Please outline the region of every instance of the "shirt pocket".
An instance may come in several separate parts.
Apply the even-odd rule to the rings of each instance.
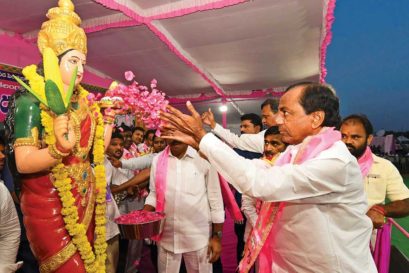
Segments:
[[[204,174],[197,170],[194,171],[190,172],[189,172],[182,176],[183,183],[184,187],[183,188],[183,192],[190,195],[197,196],[201,194],[204,190],[205,181],[205,177]]]
[[[382,175],[376,174],[368,174],[366,178],[366,186],[368,198],[369,201],[374,203],[376,204],[383,203],[385,199],[386,194],[387,184],[381,176]]]

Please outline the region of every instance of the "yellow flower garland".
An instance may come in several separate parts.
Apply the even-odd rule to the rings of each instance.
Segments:
[[[52,169],[54,180],[53,184],[57,190],[62,204],[62,208],[61,212],[65,223],[65,228],[70,235],[74,244],[79,252],[85,266],[86,272],[105,273],[106,248],[107,248],[105,231],[106,217],[106,183],[104,163],[104,126],[103,119],[97,104],[93,104],[90,109],[97,121],[95,136],[93,144],[93,154],[95,166],[96,190],[95,223],[95,230],[96,238],[94,242],[94,252],[86,235],[86,231],[84,225],[79,223],[79,218],[77,209],[75,206],[75,200],[71,191],[71,180],[65,167],[60,159]],[[45,142],[48,146],[57,143],[54,134],[52,113],[42,104],[41,121],[45,131]],[[41,91],[44,87],[41,76],[36,73],[35,66],[31,66],[24,71],[24,75],[29,81],[32,89],[36,91]],[[87,96],[88,92],[80,86],[77,86],[80,92],[79,99],[88,104]]]

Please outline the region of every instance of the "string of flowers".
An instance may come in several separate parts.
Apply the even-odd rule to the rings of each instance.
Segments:
[[[102,116],[99,108],[97,104],[93,104],[89,106],[97,122],[96,131],[93,146],[93,153],[95,165],[96,191],[95,222],[95,230],[96,238],[94,242],[94,252],[86,234],[85,226],[79,222],[79,218],[77,209],[75,205],[75,199],[71,191],[72,189],[71,180],[65,167],[60,159],[51,171],[54,178],[53,184],[58,192],[62,206],[61,213],[63,217],[66,229],[69,234],[83,261],[87,273],[105,273],[106,247],[107,249],[105,230],[106,219],[105,215],[106,209],[106,186],[105,171],[103,163],[104,159],[104,129]],[[53,145],[57,142],[54,135],[53,120],[53,116],[46,106],[41,104],[41,121],[45,131],[45,141],[47,145]],[[29,81],[32,88],[42,92],[43,85],[37,83],[43,79],[36,72],[35,66],[30,69],[26,70],[24,74]],[[88,102],[87,99],[88,92],[80,86],[77,86],[80,92],[79,99]]]

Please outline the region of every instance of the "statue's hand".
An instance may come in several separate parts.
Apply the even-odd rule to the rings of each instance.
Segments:
[[[54,133],[56,140],[56,146],[60,151],[64,153],[71,152],[76,142],[76,138],[73,127],[72,121],[70,121],[67,115],[60,115],[54,119]]]

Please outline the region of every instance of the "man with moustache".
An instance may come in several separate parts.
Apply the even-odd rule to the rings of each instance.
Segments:
[[[259,134],[262,129],[262,120],[257,114],[253,113],[249,113],[241,116],[240,131],[241,135],[247,134],[255,136],[257,134]],[[242,257],[244,249],[245,243],[244,239],[247,223],[247,218],[242,211],[243,221],[234,221],[234,232],[237,238],[236,253],[237,265]],[[260,158],[262,154],[253,152],[241,150],[237,148],[233,149],[240,155],[248,159]],[[234,195],[238,208],[241,208],[242,204],[242,194],[235,190]],[[235,137],[237,136],[230,133],[230,131],[223,129],[220,130],[225,131]],[[267,109],[267,107],[264,108]]]
[[[271,203],[265,204],[264,205],[262,201],[255,198],[243,195],[241,209],[246,217],[247,221],[244,237],[244,242],[251,242],[252,237],[248,241],[249,235],[255,236],[259,236],[259,238],[264,238],[263,233],[268,233],[269,229],[267,228],[260,232],[258,232],[257,227],[257,223],[261,223],[261,219],[265,218],[269,211],[265,209],[262,210],[263,206],[271,206]],[[268,168],[274,165],[275,161],[279,158],[280,154],[287,148],[287,144],[282,141],[282,138],[279,132],[278,126],[272,126],[265,131],[264,140],[264,152],[263,157],[259,160],[260,166],[264,166]],[[250,249],[249,245],[247,245],[246,249],[242,255],[245,257],[249,255]],[[254,272],[259,272],[256,260],[255,262]],[[246,266],[250,268],[254,266],[250,264]],[[259,212],[263,212],[262,216]]]
[[[256,133],[243,133],[239,136],[233,133],[229,130],[222,127],[222,126],[215,122],[214,115],[209,107],[208,111],[202,114],[202,119],[203,123],[211,127],[213,133],[218,136],[233,148],[236,148],[245,151],[254,152],[259,154],[263,154],[264,148],[264,131]],[[262,124],[268,128],[272,126],[277,125],[275,119],[278,109],[278,100],[274,99],[268,99],[261,104]],[[241,118],[241,132],[242,130],[243,120]],[[253,124],[256,126],[259,124]]]
[[[136,198],[133,194],[129,195],[129,191],[123,189],[123,185],[132,183],[131,180],[135,179],[133,171],[121,168],[114,168],[109,161],[105,159],[105,165],[107,176],[111,180],[106,182],[110,185],[110,189],[114,197],[117,202],[120,214],[126,214],[132,211],[142,209],[144,205],[143,199]],[[128,246],[126,247],[126,242],[122,239],[119,243],[120,252],[123,253],[127,248],[126,257],[125,272],[136,272],[141,255],[142,247],[142,240],[129,240]],[[114,158],[118,160],[122,158],[124,153],[124,137],[119,133],[116,132],[112,134],[111,140],[106,152],[109,157]],[[141,173],[137,176],[146,176],[141,181],[148,179],[148,174]],[[119,262],[120,266],[123,263]]]
[[[207,273],[212,272],[212,264],[219,258],[221,251],[221,235],[224,219],[224,211],[217,171],[192,148],[185,144],[177,141],[169,141],[168,147],[154,158],[151,166],[150,183],[150,192],[146,200],[144,209],[150,211],[157,211],[166,213],[166,220],[158,244],[158,273],[173,272],[179,272],[182,256],[188,273]]]
[[[132,132],[131,128],[125,125],[121,125],[118,129],[120,133],[123,137],[123,153],[122,157],[126,159],[133,158],[134,156],[134,155],[130,150],[131,147],[133,143],[132,138]]]
[[[142,127],[135,127],[132,131],[132,143],[129,149],[129,150],[134,156],[135,157],[142,155],[138,149],[138,145],[140,145],[143,141],[143,139],[145,131]]]
[[[262,121],[260,117],[257,114],[253,113],[249,113],[241,116],[240,121],[241,119],[240,128],[240,133],[243,134],[255,134],[259,133],[262,129]]]
[[[303,82],[288,87],[279,104],[279,112],[276,119],[283,141],[291,144],[271,168],[263,168],[251,161],[241,157],[211,133],[204,131],[201,117],[189,101],[187,106],[192,115],[187,115],[168,105],[168,112],[161,112],[161,118],[165,123],[164,136],[184,142],[201,151],[215,168],[237,189],[244,194],[269,202],[278,203],[268,215],[270,220],[267,224],[272,223],[266,247],[259,245],[258,240],[254,241],[253,253],[241,260],[250,265],[259,254],[267,259],[260,260],[260,267],[267,272],[282,273],[295,272],[328,273],[326,272],[373,273],[377,271],[368,246],[372,229],[372,223],[366,215],[367,205],[359,166],[342,141],[340,133],[333,129],[340,123],[339,110],[339,101],[331,87],[320,83]],[[263,230],[263,225],[258,229]]]
[[[364,182],[364,186],[368,199],[368,210],[367,214],[372,221],[374,228],[380,228],[385,222],[385,217],[399,218],[404,217],[409,215],[409,190],[404,183],[402,177],[396,167],[389,161],[373,154],[369,146],[373,138],[373,127],[366,115],[354,114],[345,118],[342,122],[340,130],[342,135],[342,140],[346,145],[352,155],[356,157],[360,166]],[[387,204],[384,203],[387,197],[391,201]]]

